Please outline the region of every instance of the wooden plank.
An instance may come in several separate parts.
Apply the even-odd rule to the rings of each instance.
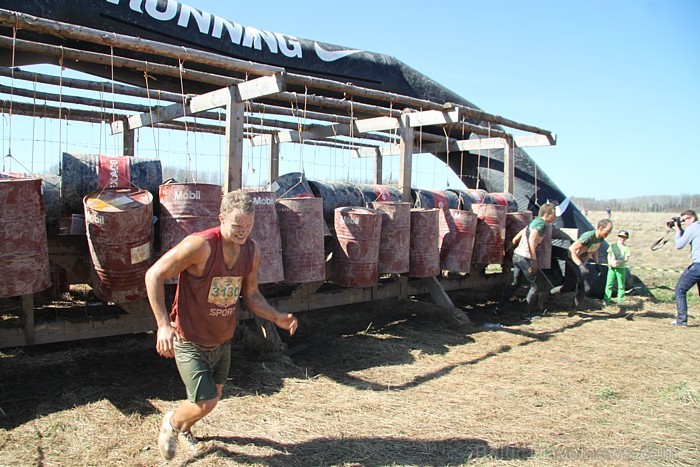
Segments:
[[[400,144],[391,144],[369,148],[357,148],[353,153],[352,157],[360,157],[358,158],[366,157],[387,156],[394,156],[400,154]]]
[[[413,112],[409,114],[408,123],[411,127],[418,127],[432,125],[445,125],[459,123],[459,109],[454,109],[445,111],[429,110],[427,111]]]
[[[246,101],[282,92],[286,90],[286,73],[276,73],[271,76],[266,76],[243,82],[238,84],[237,86],[241,101]]]
[[[0,329],[0,348],[14,347],[35,344],[43,344],[76,340],[113,336],[134,333],[141,333],[154,330],[157,328],[153,315],[127,315],[129,314],[110,319],[93,320],[82,322],[72,322],[65,320],[35,325],[33,341],[28,343],[22,330],[14,328]]]
[[[373,118],[361,119],[355,121],[355,128],[357,132],[362,133],[376,131],[397,130],[400,126],[400,122],[398,118],[390,117],[377,117]]]

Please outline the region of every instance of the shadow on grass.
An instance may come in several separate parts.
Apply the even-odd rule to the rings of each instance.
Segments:
[[[341,438],[320,438],[300,443],[281,443],[264,438],[224,437],[201,438],[201,440],[213,444],[210,448],[185,463],[194,463],[207,458],[214,460],[223,458],[236,463],[275,466],[356,465],[370,466],[393,465],[422,465],[427,466],[462,465],[478,459],[491,459],[495,462],[505,460],[526,460],[535,453],[532,449],[518,446],[492,447],[484,440],[476,438],[455,438],[436,441],[426,441],[393,437]],[[259,448],[261,455],[248,454],[253,448]],[[245,446],[246,453],[236,450],[234,445]]]

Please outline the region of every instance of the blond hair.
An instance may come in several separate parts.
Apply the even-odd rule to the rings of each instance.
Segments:
[[[224,194],[220,208],[220,214],[226,214],[238,209],[244,214],[253,214],[255,210],[253,202],[250,196],[246,192],[241,189]]]

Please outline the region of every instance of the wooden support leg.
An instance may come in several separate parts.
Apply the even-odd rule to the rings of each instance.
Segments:
[[[33,294],[27,294],[22,296],[23,323],[24,327],[24,336],[26,344],[32,344],[34,341],[34,299]]]
[[[422,282],[430,294],[432,299],[436,304],[450,313],[458,322],[468,323],[470,322],[468,318],[461,310],[457,309],[436,277],[429,277],[422,279]]]

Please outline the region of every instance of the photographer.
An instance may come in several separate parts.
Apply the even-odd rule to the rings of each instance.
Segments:
[[[694,285],[700,283],[700,224],[698,220],[696,212],[692,210],[686,210],[681,213],[679,218],[675,218],[671,221],[676,232],[674,238],[675,245],[677,249],[681,249],[690,243],[691,247],[691,259],[692,263],[684,270],[679,279],[675,289],[675,298],[677,310],[677,318],[670,324],[678,326],[687,326],[687,301],[686,294]]]

